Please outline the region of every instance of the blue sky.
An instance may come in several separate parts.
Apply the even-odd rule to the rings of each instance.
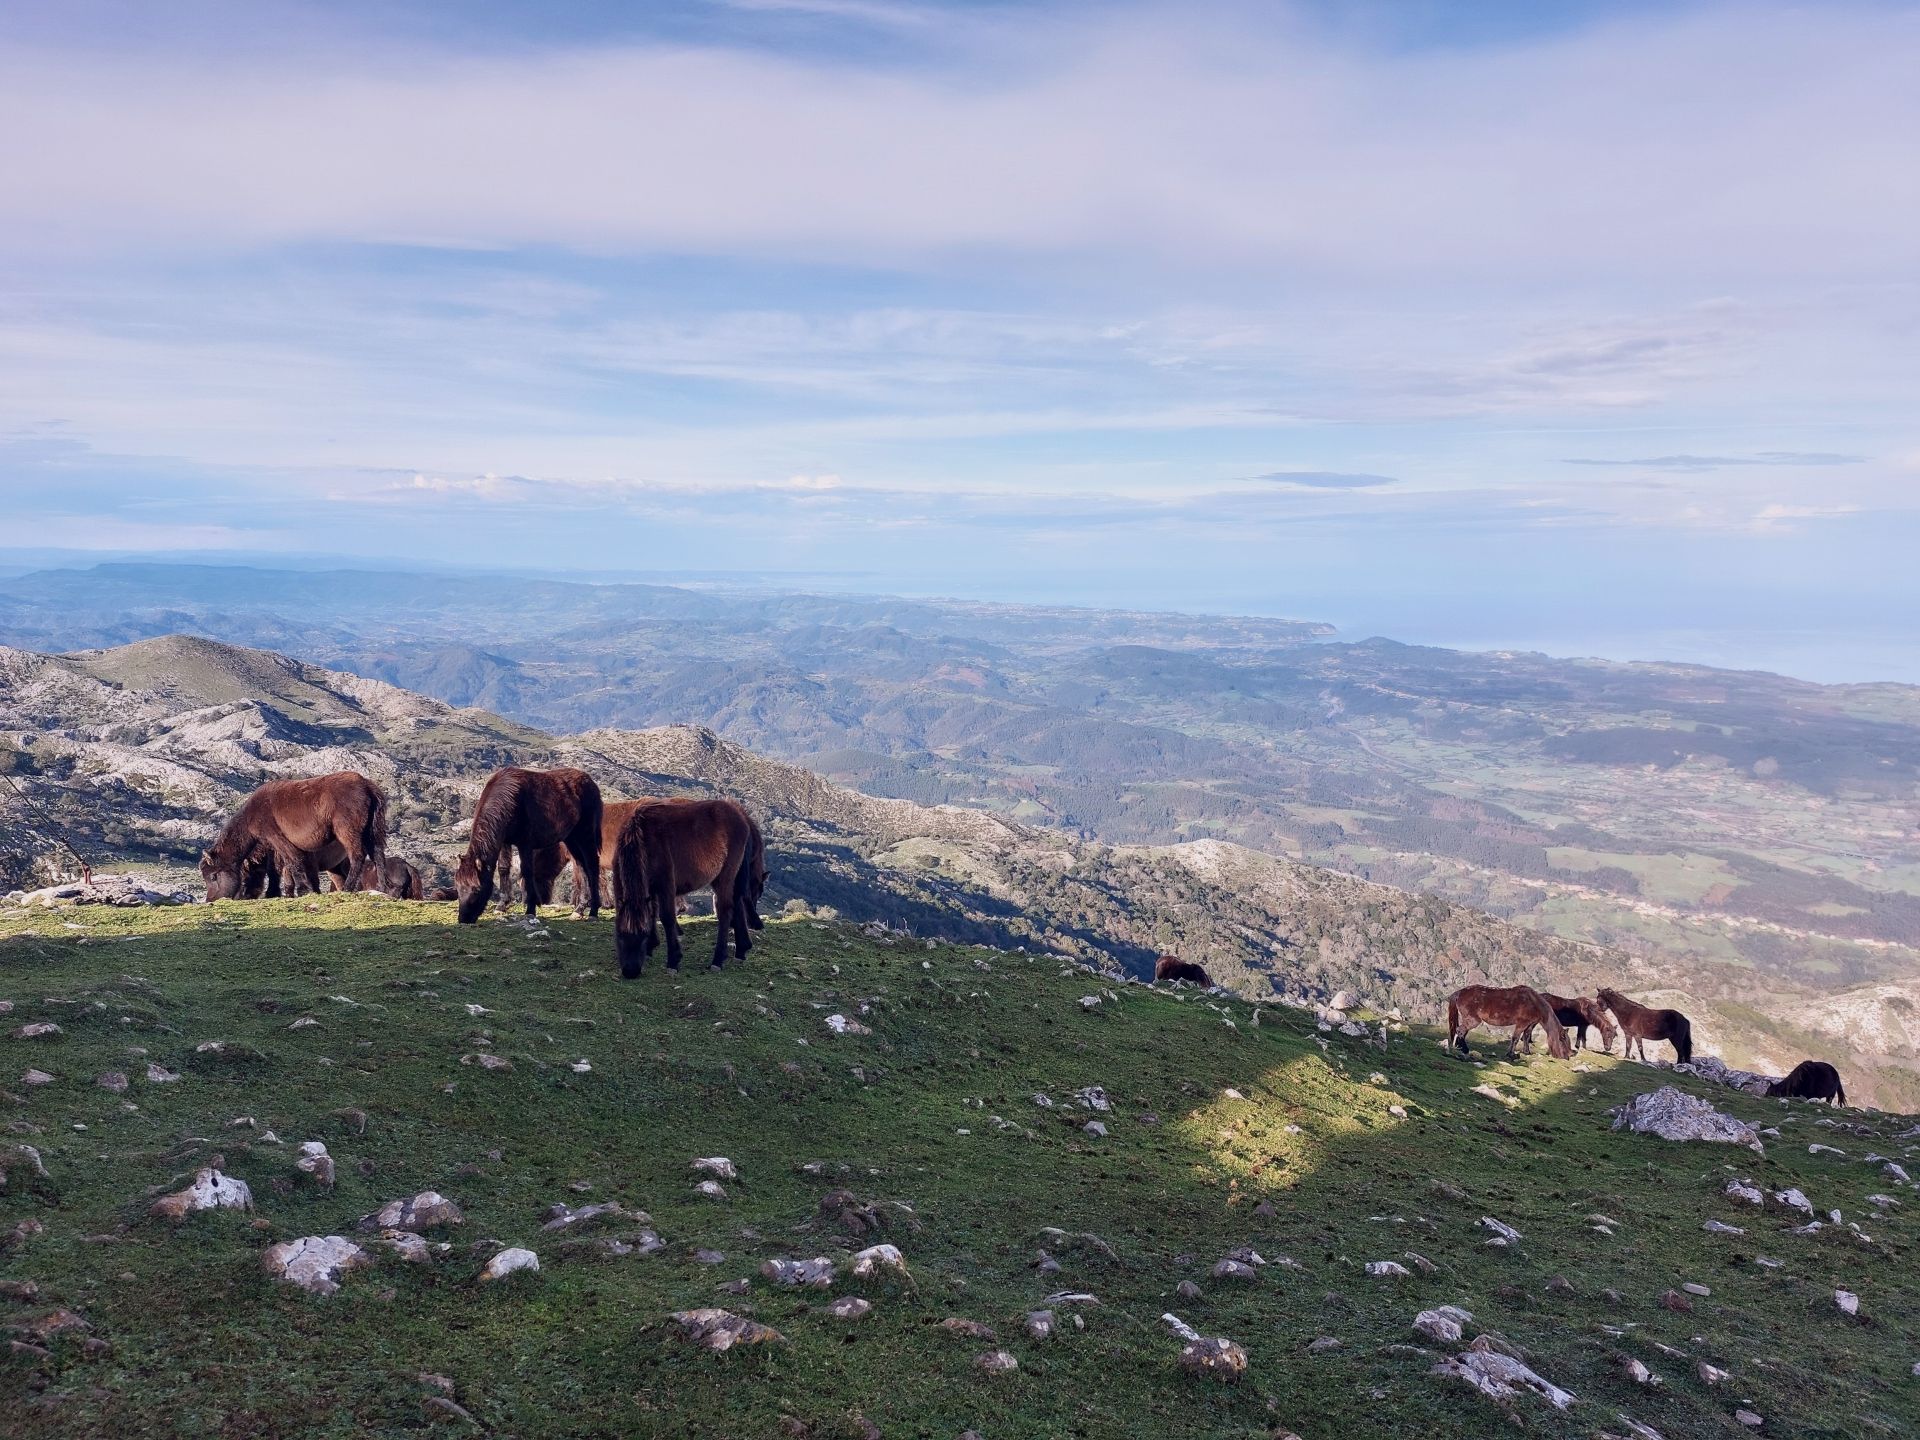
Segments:
[[[1920,678],[1920,165],[1920,8],[1893,4],[1685,6],[1617,3],[925,4],[864,0],[166,5],[72,2],[0,10],[0,492],[18,545],[103,553],[321,554],[554,569],[803,572],[879,589],[1296,614],[1405,638],[1773,666],[1825,679]]]

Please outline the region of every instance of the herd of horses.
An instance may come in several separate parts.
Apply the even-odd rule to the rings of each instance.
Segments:
[[[1595,996],[1563,997],[1524,986],[1496,987],[1477,985],[1456,990],[1446,1001],[1447,1049],[1470,1057],[1467,1034],[1478,1026],[1510,1027],[1507,1056],[1514,1060],[1523,1041],[1531,1053],[1536,1032],[1544,1028],[1551,1057],[1569,1060],[1574,1047],[1586,1048],[1589,1028],[1598,1029],[1602,1048],[1610,1054],[1616,1033],[1625,1037],[1621,1054],[1647,1061],[1646,1042],[1669,1042],[1674,1048],[1676,1064],[1690,1064],[1693,1058],[1692,1027],[1687,1015],[1675,1009],[1644,1006],[1609,987],[1599,987]],[[1768,1088],[1767,1095],[1846,1103],[1844,1088],[1837,1070],[1826,1061],[1806,1060]],[[1567,1040],[1571,1029],[1576,1041]]]
[[[517,853],[527,916],[552,901],[559,876],[571,860],[574,913],[598,917],[604,876],[610,878],[617,958],[623,978],[639,977],[665,929],[668,970],[681,968],[680,898],[696,890],[711,889],[717,923],[712,968],[724,967],[730,947],[743,960],[752,948],[751,932],[765,926],[758,908],[769,874],[763,832],[742,806],[728,799],[658,798],[606,802],[593,778],[577,768],[541,770],[512,766],[495,771],[481,791],[453,887],[426,892],[415,866],[386,852],[388,799],[374,782],[356,771],[266,783],[250,795],[200,860],[209,900],[303,894],[319,890],[323,872],[341,890],[375,890],[403,899],[454,900],[459,923],[475,923],[497,892],[503,909],[511,908],[513,858]],[[1563,997],[1524,986],[1475,986],[1456,990],[1446,1002],[1447,1048],[1469,1056],[1468,1034],[1478,1026],[1509,1027],[1508,1058],[1544,1029],[1550,1056],[1565,1061],[1595,1028],[1606,1051],[1624,1034],[1623,1054],[1646,1060],[1646,1042],[1669,1042],[1682,1065],[1693,1060],[1691,1023],[1679,1010],[1646,1007],[1605,986],[1594,996]],[[1829,1063],[1809,1060],[1772,1086],[1768,1094],[1846,1102],[1839,1076]],[[1154,980],[1213,986],[1205,967],[1167,955],[1158,958]]]
[[[712,967],[724,966],[730,946],[740,959],[752,949],[751,932],[765,926],[758,908],[768,877],[763,831],[746,809],[727,799],[659,798],[605,802],[594,779],[579,769],[504,767],[489,777],[475,808],[468,846],[456,865],[454,886],[429,892],[411,863],[386,853],[388,800],[378,784],[356,771],[266,783],[250,795],[200,860],[209,900],[297,895],[320,891],[324,873],[340,891],[381,891],[399,899],[455,900],[460,923],[475,923],[497,892],[504,910],[511,907],[513,857],[517,855],[527,915],[552,902],[557,879],[571,860],[575,913],[598,917],[605,879],[610,877],[618,963],[625,978],[638,977],[665,932],[668,969],[681,968],[680,898],[699,889],[712,890],[718,924]]]

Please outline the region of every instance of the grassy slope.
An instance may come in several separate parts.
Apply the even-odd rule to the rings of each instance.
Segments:
[[[1301,1016],[1250,1027],[1250,1010],[1127,989],[1088,1015],[1076,1003],[1096,982],[1044,960],[957,947],[894,946],[805,921],[775,924],[745,968],[650,973],[633,985],[613,979],[608,926],[553,920],[548,939],[499,920],[457,931],[446,908],[357,896],[150,912],[0,914],[0,996],[16,1004],[4,1027],[55,1018],[63,1038],[0,1041],[1,1120],[35,1125],[53,1180],[0,1194],[0,1234],[27,1215],[47,1224],[0,1271],[41,1285],[37,1306],[0,1299],[0,1324],[64,1303],[84,1313],[111,1353],[0,1361],[0,1411],[7,1436],[393,1434],[424,1427],[422,1371],[454,1377],[459,1401],[489,1430],[512,1435],[767,1435],[788,1412],[821,1436],[853,1434],[859,1412],[890,1436],[1256,1436],[1280,1422],[1308,1437],[1493,1434],[1497,1408],[1396,1347],[1421,1307],[1460,1302],[1581,1399],[1564,1417],[1531,1400],[1517,1407],[1528,1434],[1586,1436],[1628,1412],[1673,1439],[1743,1432],[1730,1413],[1750,1403],[1775,1436],[1905,1435],[1920,1427],[1917,1197],[1884,1218],[1863,1197],[1896,1187],[1857,1158],[1910,1123],[1855,1113],[1872,1138],[1819,1127],[1817,1111],[1712,1091],[1716,1104],[1786,1127],[1767,1155],[1609,1133],[1604,1111],[1657,1079],[1618,1061],[1468,1068],[1416,1033],[1381,1050],[1335,1035],[1326,1054]],[[897,1232],[916,1284],[869,1288],[874,1314],[847,1324],[758,1279],[744,1302],[714,1288],[774,1255],[837,1254],[845,1239],[811,1223],[827,1181],[797,1171],[806,1160],[848,1161],[860,1197],[911,1202],[924,1229]],[[271,1239],[341,1231],[381,1201],[436,1187],[467,1208],[454,1253],[427,1269],[387,1260],[323,1300],[269,1283],[257,1255]],[[648,1209],[671,1248],[651,1258],[572,1260],[537,1225],[544,1205],[615,1198]],[[144,1217],[145,1195],[218,1150],[256,1192],[259,1217],[202,1213],[176,1229]],[[1879,1243],[1779,1234],[1785,1223],[1719,1199],[1726,1173],[1791,1185],[1861,1221]],[[670,1310],[717,1303],[747,1310],[786,1333],[788,1345],[715,1357],[688,1347],[662,1322]],[[1167,1309],[1248,1347],[1252,1373],[1237,1389],[1186,1381],[1156,1316]],[[1028,1342],[1017,1317],[1063,1287],[1092,1289],[1104,1302],[1050,1343]],[[1096,1083],[1114,1096],[1110,1139],[1093,1140],[1030,1100]],[[971,1368],[982,1345],[931,1327],[949,1314],[994,1322],[1022,1369],[992,1380]],[[1301,1263],[1244,1287],[1205,1278],[1213,1259],[1242,1242]],[[1044,1225],[1098,1232],[1118,1261],[1066,1250],[1057,1278],[1028,1268]],[[542,1274],[474,1288],[483,1236],[541,1251]],[[689,1159],[729,1154],[746,1176],[724,1206],[692,1195]],[[291,1181],[295,1145],[325,1139],[341,1171],[332,1195]],[[1414,1249],[1440,1266],[1433,1278],[1369,1280],[1361,1264]],[[871,1037],[834,1037],[822,1017],[865,1002]],[[1713,1288],[1688,1317],[1654,1304],[1684,1279]],[[515,1068],[494,1074],[458,1063],[485,1034]],[[211,1037],[258,1049],[254,1063],[210,1061],[193,1047]],[[1657,1340],[1734,1372],[1711,1390]],[[1519,1251],[1487,1249],[1482,1214],[1525,1232]],[[1620,1373],[1619,1353],[1642,1357],[1667,1384],[1649,1391]],[[1862,1295],[1862,1321],[1847,1321],[1830,1299],[1836,1284]],[[124,1098],[89,1083],[110,1067],[137,1077]],[[139,1079],[148,1057],[186,1076],[162,1087]],[[1511,1111],[1469,1092],[1486,1079],[1519,1098]],[[1749,1227],[1744,1240],[1703,1234],[1709,1215]],[[31,1091],[15,1082],[30,1063],[60,1077]],[[1588,1228],[1595,1210],[1622,1222],[1613,1239]],[[1189,1305],[1171,1292],[1191,1275],[1207,1294]],[[1847,1159],[1806,1153],[1815,1138],[1848,1149]],[[700,1245],[728,1253],[717,1269],[693,1262]],[[1430,1187],[1437,1174],[1465,1188],[1463,1201]],[[1304,1349],[1321,1334],[1344,1342],[1329,1355]],[[287,1144],[227,1123],[243,1114]],[[364,1137],[338,1110],[367,1112]]]

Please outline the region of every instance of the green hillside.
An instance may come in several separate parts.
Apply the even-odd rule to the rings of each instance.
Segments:
[[[1578,1399],[1563,1414],[1528,1396],[1510,1406],[1524,1434],[1633,1434],[1623,1415],[1671,1439],[1746,1433],[1735,1410],[1755,1411],[1769,1436],[1892,1436],[1920,1430],[1918,1197],[1863,1157],[1876,1150],[1916,1169],[1910,1119],[1772,1103],[1698,1085],[1716,1105],[1783,1132],[1761,1154],[1609,1131],[1606,1110],[1673,1077],[1606,1058],[1469,1067],[1417,1030],[1374,1043],[1317,1029],[1303,1012],[1141,990],[1021,953],[880,939],[804,917],[775,922],[744,966],[615,980],[607,922],[450,926],[450,908],[359,896],[144,912],[0,911],[0,1037],[48,1021],[60,1034],[1,1039],[0,1321],[18,1341],[0,1372],[7,1435],[394,1435],[429,1428],[520,1436],[1268,1436],[1482,1436],[1505,1431],[1504,1407],[1430,1368],[1460,1347],[1416,1335],[1415,1313],[1453,1303]],[[385,1202],[431,1188],[465,1210],[444,1254],[410,1265],[387,1253],[321,1298],[268,1279],[261,1258],[274,1241],[341,1233]],[[911,1277],[785,1291],[757,1274],[769,1258],[844,1257],[880,1239],[900,1246]],[[169,1223],[146,1212],[216,1156],[253,1190],[254,1214],[212,1210]],[[1162,1312],[1245,1346],[1251,1365],[1237,1386],[1184,1376]],[[1862,1228],[1790,1234],[1790,1218],[1723,1198],[1730,1176],[1804,1192]],[[775,1328],[785,1340],[712,1354],[680,1337],[672,1313],[719,1305]],[[542,1232],[547,1207],[609,1201],[648,1213],[576,1234]],[[741,1172],[721,1201],[696,1194],[691,1160],[726,1155]],[[540,1272],[475,1283],[497,1245],[537,1250]],[[338,1173],[330,1191],[294,1164],[303,1141],[325,1141]],[[1270,1262],[1238,1282],[1208,1272],[1239,1245]],[[873,1302],[864,1319],[835,1319],[824,1307],[845,1295]],[[1659,1302],[1687,1282],[1709,1289],[1680,1314]],[[1030,1338],[1022,1317],[1052,1308],[1054,1336]],[[1486,1216],[1519,1230],[1517,1245],[1493,1248]],[[990,1375],[975,1358],[999,1348],[1019,1369]],[[1413,1273],[1374,1279],[1365,1262],[1389,1258]],[[1111,1099],[1097,1116],[1073,1098],[1091,1085]],[[954,1333],[949,1317],[991,1326],[993,1340]],[[842,1221],[859,1212],[883,1229],[857,1237]],[[130,1077],[123,1095],[94,1083],[109,1070]],[[1835,1306],[1836,1287],[1860,1296],[1855,1318]],[[869,1031],[835,1034],[836,1013]]]

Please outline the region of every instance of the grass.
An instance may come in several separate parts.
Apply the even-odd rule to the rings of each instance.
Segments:
[[[0,913],[0,997],[14,1002],[3,1030],[50,1018],[61,1037],[0,1042],[5,1121],[44,1154],[50,1180],[11,1179],[0,1199],[0,1235],[29,1216],[46,1228],[0,1262],[5,1279],[37,1283],[37,1301],[0,1298],[0,1325],[70,1306],[109,1348],[91,1357],[76,1334],[0,1365],[6,1436],[400,1436],[433,1424],[422,1374],[447,1376],[480,1430],[518,1436],[665,1436],[856,1435],[863,1417],[888,1437],[1167,1436],[1487,1436],[1505,1425],[1498,1405],[1429,1371],[1409,1321],[1428,1305],[1460,1303],[1580,1400],[1564,1415],[1528,1399],[1513,1407],[1526,1434],[1587,1437],[1627,1413],[1672,1439],[1745,1433],[1730,1416],[1747,1404],[1777,1437],[1898,1435],[1920,1428],[1916,1198],[1883,1218],[1864,1196],[1898,1189],[1860,1155],[1901,1152],[1906,1120],[1849,1112],[1870,1134],[1825,1128],[1826,1113],[1705,1088],[1718,1105],[1785,1131],[1762,1155],[1609,1132],[1605,1110],[1667,1078],[1608,1059],[1466,1066],[1416,1031],[1379,1050],[1289,1013],[1121,987],[1089,1013],[1077,1001],[1105,987],[1044,957],[879,940],[809,920],[775,923],[745,965],[706,972],[694,924],[687,973],[615,979],[606,922],[450,926],[450,907],[340,896],[159,911]],[[431,1266],[384,1259],[326,1299],[268,1280],[259,1253],[275,1239],[342,1232],[384,1201],[429,1187],[454,1197],[469,1217]],[[816,1217],[831,1186],[914,1207],[894,1232],[914,1279],[868,1287],[869,1318],[832,1321],[822,1292],[716,1290],[773,1256],[839,1255],[859,1243]],[[591,1199],[645,1207],[669,1248],[649,1258],[589,1259],[538,1230],[543,1207]],[[1783,1234],[1784,1221],[1721,1200],[1728,1174],[1805,1192],[1859,1220],[1876,1243]],[[173,1226],[145,1216],[150,1197],[218,1154],[255,1191],[256,1215],[210,1211]],[[1158,1316],[1167,1310],[1247,1347],[1252,1367],[1238,1387],[1188,1380]],[[669,1312],[716,1303],[776,1326],[786,1344],[713,1356],[678,1339]],[[1052,1341],[1028,1341],[1019,1317],[1061,1288],[1099,1296]],[[956,1314],[993,1324],[1020,1371],[988,1378],[972,1362],[988,1345],[937,1328]],[[537,1249],[542,1273],[478,1287],[488,1240]],[[694,1195],[691,1158],[730,1155],[744,1175],[724,1204]],[[1100,1235],[1117,1256],[1053,1244],[1062,1274],[1032,1268],[1045,1225]],[[1212,1261],[1248,1242],[1275,1264],[1250,1285],[1207,1278]],[[330,1194],[294,1170],[294,1150],[313,1137],[328,1143],[340,1175]],[[1112,1096],[1108,1139],[1084,1134],[1070,1096],[1095,1084]],[[1372,1280],[1363,1264],[1415,1250],[1437,1273]],[[1687,1316],[1655,1303],[1684,1280],[1712,1287]],[[1517,1250],[1488,1249],[1482,1215],[1523,1231]],[[1643,1388],[1621,1370],[1621,1355],[1640,1357],[1666,1382]],[[860,1017],[872,1034],[836,1037],[823,1022],[834,1011]],[[1694,1378],[1694,1357],[1733,1372],[1718,1389]],[[110,1068],[134,1077],[124,1097],[91,1083]],[[1863,1297],[1858,1321],[1834,1308],[1836,1285]],[[485,1049],[512,1059],[505,1072],[460,1063]],[[1704,1234],[1708,1216],[1748,1227],[1741,1239]],[[149,1059],[183,1075],[178,1084],[145,1083]],[[58,1077],[30,1090],[16,1080],[30,1064]],[[1190,1304],[1172,1293],[1188,1277],[1206,1292]],[[1595,1211],[1620,1222],[1611,1238],[1590,1228]],[[1471,1093],[1491,1080],[1512,1105]],[[1808,1155],[1816,1138],[1849,1155]]]

